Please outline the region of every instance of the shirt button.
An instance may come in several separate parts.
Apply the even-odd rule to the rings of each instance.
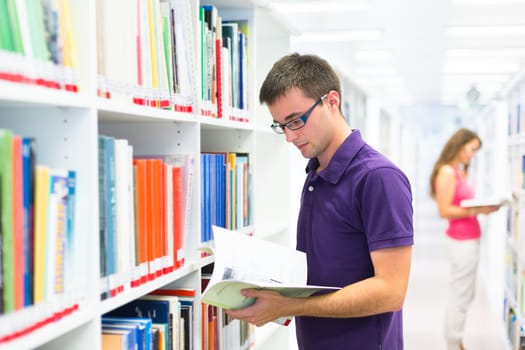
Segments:
[[[314,188],[313,186],[309,186],[308,189],[309,192],[311,192],[315,189]]]

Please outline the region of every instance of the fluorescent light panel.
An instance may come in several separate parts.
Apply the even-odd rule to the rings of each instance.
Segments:
[[[386,50],[360,50],[355,53],[355,58],[359,61],[372,62],[387,61],[392,59],[393,57],[391,52]]]
[[[447,34],[450,36],[488,36],[511,35],[525,35],[525,26],[516,25],[514,26],[455,26],[447,28]]]
[[[355,29],[357,30],[337,31],[309,32],[305,32],[299,35],[291,36],[292,40],[300,43],[305,42],[332,42],[355,41],[366,41],[377,40],[381,39],[383,34],[381,30],[373,29]]]
[[[520,48],[503,48],[481,49],[448,49],[445,54],[449,58],[454,58],[458,57],[463,58],[495,57],[518,57],[525,56],[525,46]]]
[[[443,90],[448,91],[468,91],[474,85],[479,91],[488,92],[496,92],[502,89],[503,83],[481,83],[477,84],[467,83],[449,83],[451,84],[446,83],[443,87]]]
[[[401,85],[405,84],[405,80],[398,75],[389,75],[385,76],[371,75],[361,75],[357,74],[356,78],[359,82],[365,85],[386,85],[384,84],[393,85]]]
[[[444,73],[449,74],[468,74],[477,73],[481,74],[494,73],[512,73],[516,72],[520,69],[521,65],[516,63],[500,63],[496,64],[490,63],[481,63],[473,62],[469,63],[468,62],[464,63],[446,63],[444,69]]]
[[[268,4],[271,9],[278,12],[289,13],[315,13],[313,14],[331,12],[343,12],[364,11],[368,9],[368,5],[362,1],[329,1],[325,2],[317,1],[310,1],[308,2],[272,2]]]
[[[472,75],[464,74],[448,74],[450,75],[445,75],[443,81],[445,84],[450,83],[471,83],[469,84],[478,83],[505,83],[511,78],[511,74],[484,74],[476,75],[470,74]]]
[[[506,4],[525,4],[525,0],[451,0],[452,5],[482,5],[495,4],[499,5]]]

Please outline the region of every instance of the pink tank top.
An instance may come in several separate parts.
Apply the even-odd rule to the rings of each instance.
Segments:
[[[481,231],[479,223],[476,216],[457,219],[449,219],[449,226],[446,232],[448,236],[454,239],[461,240],[476,239],[480,237]],[[460,200],[473,198],[475,194],[474,188],[461,176],[459,170],[455,169],[457,181],[455,192],[453,199],[452,204],[459,206]]]

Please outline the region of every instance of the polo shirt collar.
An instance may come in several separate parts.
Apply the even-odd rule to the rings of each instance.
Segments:
[[[337,183],[352,160],[356,156],[359,151],[365,144],[359,130],[353,128],[352,132],[345,140],[337,150],[331,160],[327,168],[326,168],[318,174],[324,180],[333,184]],[[318,168],[319,164],[317,157],[310,159],[305,169],[307,173],[315,173],[315,170]]]

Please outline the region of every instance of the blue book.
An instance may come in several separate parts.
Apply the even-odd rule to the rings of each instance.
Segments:
[[[33,284],[34,266],[33,262],[34,244],[33,213],[34,209],[34,179],[35,157],[35,139],[30,137],[22,137],[22,162],[23,184],[23,197],[24,219],[23,233],[24,245],[24,305],[27,306],[33,304]]]
[[[239,33],[239,80],[239,109],[246,109],[248,103],[245,101],[246,93],[245,95],[246,83],[245,78],[246,72],[246,68],[245,64],[246,60],[246,37],[240,30]]]
[[[98,177],[99,217],[99,268],[100,278],[108,276],[107,270],[106,257],[106,237],[105,222],[106,218],[105,211],[105,185],[106,163],[105,159],[106,155],[105,148],[106,148],[105,137],[99,134],[98,139]],[[101,299],[106,299],[109,295],[109,287],[107,286],[101,291]]]
[[[115,184],[115,139],[112,137],[104,136],[105,148],[105,217],[106,252],[107,275],[111,275],[116,273],[116,230],[115,223],[116,217]]]
[[[77,270],[78,266],[75,261],[75,252],[77,247],[76,245],[74,233],[75,208],[76,192],[76,172],[72,170],[68,170],[67,184],[68,190],[66,222],[66,240],[67,244],[65,253],[66,259],[66,268],[65,272],[66,284],[66,289],[70,290],[77,286],[76,282],[78,278],[77,274],[80,272]]]
[[[137,335],[137,340],[138,350],[147,350],[152,349],[152,339],[151,335],[152,329],[152,322],[150,318],[126,317],[118,317],[102,316],[102,325],[109,325],[114,324],[118,325],[123,324],[129,324],[136,325],[138,330]]]
[[[102,332],[105,333],[112,330],[122,330],[126,337],[126,342],[127,344],[126,349],[137,350],[139,345],[139,339],[140,341],[139,334],[138,325],[129,323],[127,324],[106,324],[102,323]]]
[[[170,302],[163,300],[152,300],[136,299],[116,309],[109,312],[104,316],[117,317],[129,317],[148,318],[152,320],[152,323],[164,324],[169,325],[170,307]]]

